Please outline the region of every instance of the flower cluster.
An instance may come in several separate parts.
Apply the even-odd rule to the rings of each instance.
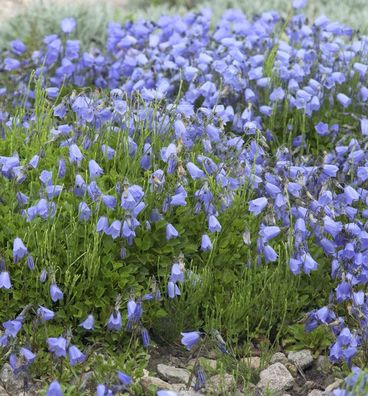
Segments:
[[[322,264],[330,265],[336,287],[326,305],[309,313],[306,328],[311,331],[320,325],[328,326],[336,337],[329,354],[333,363],[344,359],[349,365],[368,340],[368,301],[365,292],[368,281],[368,188],[367,120],[364,116],[368,98],[367,71],[368,37],[355,38],[351,29],[322,16],[309,24],[306,17],[298,11],[307,2],[294,0],[295,13],[285,26],[277,12],[266,12],[250,21],[238,10],[228,10],[212,30],[210,10],[178,16],[163,16],[156,22],[142,20],[123,24],[109,23],[106,48],[84,47],[74,35],[77,22],[72,18],[63,19],[60,33],[46,36],[37,50],[31,51],[21,40],[14,40],[0,56],[0,181],[6,183],[13,194],[12,213],[28,232],[6,236],[4,246],[13,245],[13,266],[0,259],[0,290],[6,294],[12,292],[14,276],[26,260],[30,271],[36,270],[42,284],[49,275],[48,297],[56,305],[72,300],[70,271],[52,266],[49,247],[36,257],[30,235],[42,223],[78,224],[79,230],[93,229],[97,244],[123,261],[135,247],[144,252],[144,236],[154,237],[153,229],[164,229],[163,243],[173,246],[187,235],[179,219],[183,213],[201,221],[203,226],[192,242],[203,255],[210,255],[218,240],[225,232],[224,215],[240,202],[242,211],[239,215],[245,230],[242,236],[236,235],[249,249],[258,265],[278,263],[281,248],[288,250],[290,271],[295,275],[310,274]],[[145,294],[129,295],[126,331],[141,334],[144,346],[148,346],[150,339],[142,317],[144,301],[162,299],[157,287]],[[180,287],[186,276],[184,253],[171,267],[171,274],[145,272],[143,277],[156,276],[161,282],[168,274],[167,293],[170,300],[181,295]],[[87,357],[63,335],[47,339],[49,351],[57,357],[69,357],[70,366],[83,362]],[[0,343],[3,348],[21,330],[24,319],[22,315],[4,322]],[[105,323],[109,331],[120,332],[125,317],[118,298]],[[10,355],[12,368],[16,371],[23,367],[18,361],[20,355],[28,366],[35,360],[35,354],[24,346]],[[44,306],[46,297],[41,291],[36,316],[41,323],[54,319],[55,313]],[[200,332],[183,333],[183,344],[189,349],[200,340]],[[94,330],[94,317],[92,313],[79,325],[87,330]],[[130,386],[131,378],[119,372],[120,386]],[[48,394],[61,394],[60,385],[53,381]],[[107,385],[99,385],[98,395],[112,392]],[[198,387],[202,386],[205,377],[197,366]]]

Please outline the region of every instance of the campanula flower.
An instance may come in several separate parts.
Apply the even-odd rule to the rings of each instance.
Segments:
[[[169,240],[173,238],[177,238],[179,235],[178,231],[175,228],[172,224],[167,224],[166,229],[166,239]]]
[[[358,193],[354,188],[350,186],[346,186],[344,189],[344,193],[345,201],[347,204],[351,204],[355,201],[359,200],[360,199],[360,195]]]
[[[14,54],[19,55],[23,54],[26,50],[27,48],[25,44],[19,39],[18,39],[11,41],[11,50]]]
[[[197,363],[194,368],[195,372],[196,380],[195,386],[194,387],[195,391],[199,391],[200,389],[206,385],[206,377],[204,372],[202,368],[198,362]]]
[[[2,288],[6,289],[10,289],[11,287],[11,283],[9,274],[7,271],[4,271],[0,272],[0,289]]]
[[[50,384],[50,385],[46,393],[46,396],[63,396],[63,393],[60,385],[58,381],[56,380]]]
[[[126,386],[132,385],[133,381],[132,377],[131,377],[125,373],[121,371],[118,371],[118,378],[121,383]]]
[[[304,253],[300,258],[303,264],[305,273],[308,274],[312,271],[317,270],[318,266],[317,262],[313,259],[309,253]]]
[[[170,281],[175,282],[173,283],[179,282],[183,283],[184,281],[184,274],[179,264],[178,263],[174,263],[172,266],[171,271]]]
[[[2,323],[5,330],[5,334],[6,336],[10,336],[14,338],[16,337],[22,326],[22,322],[19,320],[10,320]]]
[[[270,99],[272,102],[279,101],[283,100],[285,96],[285,91],[280,87],[278,87],[273,90],[270,95]]]
[[[271,262],[273,262],[277,260],[278,256],[274,249],[269,245],[265,245],[263,249],[264,253],[265,261],[266,263]]]
[[[97,396],[113,396],[113,394],[111,390],[105,385],[103,384],[99,384],[97,387],[96,392]]]
[[[338,93],[337,95],[337,99],[340,104],[345,108],[349,107],[352,102],[352,99],[347,96],[346,95],[342,93]]]
[[[111,224],[105,231],[106,234],[111,236],[114,240],[115,239],[120,236],[121,230],[121,222],[118,220],[116,220],[111,223]]]
[[[118,311],[114,311],[110,316],[107,323],[107,328],[112,331],[120,331],[122,327],[122,322],[121,313]]]
[[[114,157],[115,153],[115,150],[112,148],[104,144],[102,146],[101,144],[101,149],[104,154],[107,158],[109,160],[110,160]]]
[[[42,269],[40,276],[40,282],[43,283],[46,281],[47,275],[47,271],[44,269]]]
[[[182,337],[181,342],[186,348],[186,349],[190,350],[192,347],[198,343],[201,337],[201,333],[197,331],[193,331],[191,332],[183,332],[181,333]]]
[[[175,298],[177,296],[181,295],[181,293],[179,287],[174,282],[170,281],[168,283],[168,297],[171,298]]]
[[[102,201],[106,206],[106,207],[110,209],[114,209],[116,206],[117,205],[117,201],[115,197],[110,195],[102,195]]]
[[[20,238],[18,237],[16,237],[13,244],[13,259],[14,263],[16,263],[20,260],[26,255],[28,254],[28,250],[27,249]]]
[[[27,364],[29,364],[33,363],[36,357],[36,354],[35,354],[31,351],[28,349],[24,347],[23,346],[20,350],[20,354],[24,357],[27,362]]]
[[[362,135],[367,136],[368,134],[368,119],[366,118],[362,118],[364,119],[361,119],[360,123],[361,131]]]
[[[38,310],[37,308],[37,316],[43,321],[47,321],[53,319],[55,315],[55,313],[51,310],[42,306],[39,306]]]
[[[202,236],[201,245],[201,250],[203,251],[207,251],[212,249],[212,244],[211,240],[207,234],[203,234]]]
[[[194,179],[201,179],[205,177],[205,173],[193,163],[192,162],[188,162],[186,166],[187,169],[193,180]]]
[[[63,32],[67,34],[68,34],[75,30],[77,23],[75,19],[71,17],[67,17],[69,18],[64,18],[61,22],[60,26]]]
[[[315,125],[315,129],[319,136],[325,136],[329,134],[330,133],[329,129],[329,125],[326,123],[320,121],[319,123]]]
[[[95,160],[90,160],[89,163],[89,170],[90,178],[93,180],[104,173],[102,168],[99,166]]]
[[[210,232],[212,233],[216,232],[220,232],[222,228],[221,225],[218,220],[214,215],[210,215],[208,219],[208,227]]]
[[[96,229],[98,233],[105,232],[108,228],[108,221],[107,217],[103,216],[101,216],[98,221],[96,227]],[[120,234],[120,229],[119,232]]]
[[[150,339],[148,331],[146,328],[142,327],[141,329],[141,333],[142,341],[144,347],[148,347],[150,343]]]
[[[249,212],[254,213],[252,214],[257,215],[261,213],[264,209],[267,206],[268,202],[267,198],[263,197],[262,197],[249,201],[248,206],[249,204]]]
[[[297,275],[301,273],[302,261],[298,259],[292,258],[291,257],[289,261],[289,265],[291,272],[295,275]]]
[[[92,314],[89,314],[85,320],[78,326],[80,326],[87,330],[93,330],[94,328],[94,318]]]
[[[265,227],[261,227],[259,234],[265,242],[267,242],[276,237],[281,231],[279,227],[277,226],[263,226]]]
[[[94,181],[92,181],[87,187],[87,191],[91,199],[95,202],[103,195],[96,182]]]
[[[336,301],[340,303],[346,300],[351,298],[351,287],[349,283],[345,281],[346,282],[341,282],[336,288]]]
[[[35,266],[33,258],[31,255],[28,255],[27,258],[27,265],[30,270],[34,270]]]
[[[85,361],[86,357],[75,345],[71,345],[69,348],[68,352],[69,354],[69,361],[71,366],[74,366]]]
[[[79,148],[76,144],[72,144],[69,148],[69,159],[71,164],[77,163],[78,165],[79,166],[83,158],[83,156]]]
[[[187,202],[185,200],[187,196],[187,194],[183,192],[176,194],[172,196],[170,201],[170,205],[175,206],[186,206]]]
[[[10,71],[17,70],[21,65],[20,61],[16,59],[7,57],[7,58],[4,59],[4,68],[6,71]]]
[[[17,192],[16,194],[16,198],[19,204],[19,205],[23,206],[27,204],[29,200],[28,196],[21,192]]]
[[[80,202],[78,206],[79,220],[82,221],[88,221],[88,218],[89,220],[91,214],[91,210],[87,204],[88,203],[82,202]]]
[[[63,293],[58,286],[54,283],[52,283],[50,287],[50,295],[53,302],[56,302],[63,299]]]
[[[127,109],[127,105],[126,101],[118,99],[114,103],[114,111],[120,115],[124,115],[126,113]]]
[[[67,342],[65,338],[61,337],[56,337],[58,338],[48,338],[47,342],[48,344],[49,351],[55,354],[56,357],[66,357],[66,352]]]

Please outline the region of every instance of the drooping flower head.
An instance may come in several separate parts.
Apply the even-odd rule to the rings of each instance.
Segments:
[[[181,334],[182,336],[181,343],[189,350],[200,341],[201,335],[201,333],[197,331],[194,331],[190,332],[182,332]]]

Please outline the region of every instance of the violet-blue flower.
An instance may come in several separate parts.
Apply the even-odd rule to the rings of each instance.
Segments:
[[[57,285],[56,283],[52,283],[50,287],[50,295],[53,302],[56,302],[63,299],[63,293]]]
[[[107,323],[107,328],[112,331],[120,331],[122,327],[122,322],[121,313],[118,311],[114,311],[110,316]]]
[[[78,326],[80,326],[87,330],[93,330],[94,326],[94,318],[92,314],[89,314],[85,320]]]
[[[189,350],[200,341],[201,335],[201,333],[197,331],[194,331],[190,332],[182,332],[181,334],[182,336],[181,343]]]
[[[53,319],[55,315],[55,313],[51,310],[45,307],[41,306],[39,306],[39,307],[37,310],[37,316],[43,321],[47,321]]]
[[[14,240],[13,247],[13,259],[14,263],[16,263],[20,260],[26,255],[28,254],[28,250],[27,249],[20,238],[18,237],[17,236]]]
[[[4,288],[5,289],[10,289],[11,287],[11,283],[9,273],[8,271],[4,271],[0,272],[0,289]]]
[[[67,34],[71,33],[76,28],[77,24],[76,20],[72,17],[67,17],[69,18],[65,18],[62,20],[60,25],[63,32]]]
[[[71,366],[74,366],[85,361],[86,357],[86,355],[82,353],[79,349],[79,348],[74,345],[71,345],[69,348],[68,352],[69,356],[69,361]]]
[[[66,357],[66,352],[67,342],[65,338],[61,337],[57,337],[57,338],[52,337],[47,339],[48,347],[49,351],[55,354],[56,357]]]
[[[118,371],[118,378],[121,383],[126,386],[132,385],[133,381],[132,377],[131,377],[125,373],[121,371]]]
[[[50,384],[50,385],[46,393],[46,396],[63,396],[63,393],[60,385],[58,381],[56,380]]]

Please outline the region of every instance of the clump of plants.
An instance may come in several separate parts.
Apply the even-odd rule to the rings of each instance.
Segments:
[[[106,43],[83,48],[76,35],[77,21],[73,18],[63,19],[59,30],[31,48],[17,38],[0,55],[0,213],[3,220],[0,232],[1,356],[26,383],[34,376],[50,384],[48,394],[60,394],[74,378],[69,392],[81,392],[80,374],[92,369],[98,394],[112,394],[128,389],[139,394],[137,381],[148,360],[145,351],[154,342],[178,343],[182,332],[185,347],[210,340],[235,359],[245,353],[251,341],[262,336],[272,347],[286,337],[286,326],[302,321],[309,332],[323,325],[331,336],[308,339],[319,350],[328,348],[331,362],[365,366],[367,349],[367,193],[368,167],[367,146],[368,122],[364,115],[367,101],[367,38],[356,36],[350,28],[320,16],[310,24],[300,10],[306,2],[294,1],[294,14],[284,21],[276,12],[267,12],[249,21],[242,12],[228,9],[213,30],[210,10],[178,16],[163,16],[156,22],[145,20],[109,24]],[[195,366],[198,390],[206,383],[200,366]],[[302,339],[295,326],[294,338]]]

